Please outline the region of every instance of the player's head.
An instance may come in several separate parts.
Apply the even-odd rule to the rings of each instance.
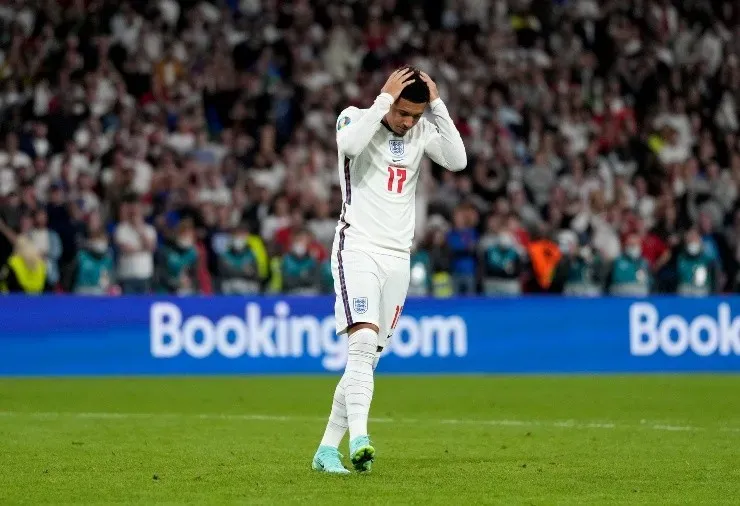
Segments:
[[[404,88],[399,97],[392,106],[389,112],[386,116],[386,121],[392,130],[399,135],[403,135],[411,128],[418,123],[430,99],[430,93],[427,85],[422,79],[419,70],[414,67],[408,65],[404,67],[413,71],[413,75],[409,77],[415,81]]]

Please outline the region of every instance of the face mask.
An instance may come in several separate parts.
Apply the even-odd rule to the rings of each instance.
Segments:
[[[423,283],[426,279],[426,270],[424,266],[420,264],[415,264],[411,269],[410,274],[411,282],[416,284]]]
[[[182,237],[177,239],[177,244],[179,247],[184,249],[192,247],[194,243],[194,241],[192,237],[186,236],[187,237]]]
[[[693,243],[689,243],[686,247],[687,252],[691,255],[696,255],[700,252],[701,248],[701,244],[697,242],[691,242]]]
[[[89,244],[89,249],[94,252],[98,254],[102,254],[106,252],[108,248],[108,242],[103,240],[103,241],[97,240],[99,241],[91,241]]]
[[[626,251],[627,255],[633,259],[638,259],[641,255],[641,247],[638,245],[632,245],[634,246],[629,246]]]
[[[298,243],[293,246],[292,252],[297,256],[300,257],[306,256],[305,255],[307,251],[307,246],[303,243]]]
[[[501,246],[508,247],[512,246],[513,242],[511,235],[507,233],[503,233],[498,235],[498,242]]]
[[[241,251],[245,249],[246,245],[246,241],[243,237],[237,236],[232,239],[232,248],[236,251]]]

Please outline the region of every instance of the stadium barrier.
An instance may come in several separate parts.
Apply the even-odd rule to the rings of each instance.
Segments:
[[[343,368],[346,358],[345,338],[334,335],[333,298],[153,297],[8,297],[0,297],[0,376],[73,375],[248,374],[335,373]],[[740,371],[740,297],[694,298],[661,297],[645,299],[609,298],[547,298],[475,299],[408,299],[391,343],[379,365],[379,373],[542,373],[725,372]]]

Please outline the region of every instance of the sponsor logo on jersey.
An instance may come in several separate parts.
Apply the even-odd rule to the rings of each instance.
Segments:
[[[353,306],[355,310],[358,314],[365,314],[368,309],[368,302],[367,297],[357,297],[353,299]]]
[[[348,125],[351,121],[349,117],[347,116],[343,116],[345,117],[340,118],[337,123],[337,131],[339,131],[344,127]]]
[[[400,157],[404,155],[405,150],[404,141],[399,139],[390,139],[389,142],[390,151],[393,156]]]

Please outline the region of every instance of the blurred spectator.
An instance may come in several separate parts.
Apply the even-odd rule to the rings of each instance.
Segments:
[[[117,276],[124,294],[142,294],[149,293],[152,289],[152,281],[154,273],[154,255],[157,245],[157,235],[154,227],[144,221],[143,212],[140,203],[129,199],[120,206],[120,221],[115,228],[114,236],[115,244],[118,250]]]
[[[640,297],[646,296],[651,292],[652,284],[650,269],[647,261],[643,256],[640,235],[632,234],[626,239],[623,253],[614,261],[606,281],[606,290],[613,295]]]
[[[29,235],[32,242],[38,252],[46,262],[46,281],[49,288],[55,288],[60,279],[60,273],[58,263],[62,254],[62,244],[58,234],[48,228],[48,217],[45,209],[38,209],[35,214],[34,219],[34,225]]]
[[[428,252],[417,248],[413,248],[410,258],[410,279],[408,291],[408,296],[416,296],[425,297],[431,295],[432,291],[432,284],[433,276],[430,256]]]
[[[75,265],[75,269],[73,291],[78,294],[85,295],[96,295],[115,294],[115,269],[113,256],[107,234],[102,227],[93,225],[88,228],[87,239],[77,254]]]
[[[288,199],[281,195],[276,198],[272,205],[272,209],[269,215],[264,218],[262,222],[262,226],[260,235],[267,241],[271,243],[275,240],[275,236],[276,232],[290,226],[291,222],[291,217]]]
[[[276,248],[275,254],[280,255],[287,253],[290,249],[293,242],[293,236],[297,233],[305,229],[305,222],[303,212],[301,209],[295,209],[290,212],[289,218],[286,225],[276,230],[274,235],[273,242]]]
[[[564,288],[564,294],[573,296],[592,297],[603,294],[604,276],[604,265],[599,253],[594,251],[590,245],[579,245],[575,234],[563,233],[560,238],[560,248],[563,253],[563,258],[567,266],[567,277]]]
[[[447,241],[450,247],[452,257],[451,270],[456,295],[471,295],[477,292],[476,281],[478,233],[475,227],[476,213],[470,206],[461,206],[455,210],[453,219],[454,223],[453,228],[447,235]]]
[[[446,233],[443,227],[437,226],[431,229],[426,248],[430,258],[430,266],[432,274],[432,294],[436,297],[449,297],[455,294],[455,289],[450,271],[452,260],[452,253],[449,245],[446,239]]]
[[[16,238],[14,242],[15,247],[14,252],[4,266],[0,267],[0,292],[9,293],[20,293],[30,295],[42,294],[46,285],[46,263],[32,242],[26,237],[21,235]]]
[[[676,252],[677,294],[689,296],[706,296],[716,292],[718,280],[717,275],[717,264],[713,257],[706,251],[697,228],[692,228],[687,231],[684,237],[683,247]]]
[[[479,246],[480,263],[482,272],[483,294],[491,296],[504,295],[519,295],[521,291],[521,277],[525,267],[521,252],[518,247],[511,232],[505,226],[502,219],[495,214],[488,217],[488,228],[485,235],[481,239]]]
[[[183,295],[197,293],[198,289],[197,272],[198,253],[196,246],[195,228],[191,218],[183,218],[178,223],[173,236],[165,239],[165,243],[157,250],[157,273],[158,281],[156,289],[170,294]]]
[[[535,231],[527,249],[527,256],[531,264],[532,275],[527,284],[527,291],[535,293],[562,293],[565,282],[568,276],[568,259],[561,251],[566,248],[565,244],[559,245],[549,237],[549,231],[546,225],[542,224]],[[570,248],[575,247],[570,245],[565,253],[570,253]]]
[[[330,260],[327,260],[320,264],[320,286],[322,294],[334,294],[334,281],[332,269]]]
[[[302,295],[317,295],[320,291],[320,266],[318,261],[309,254],[310,233],[305,230],[298,230],[293,235],[290,250],[282,257],[281,268],[282,291],[287,294]]]
[[[218,274],[221,294],[257,294],[261,292],[268,273],[267,256],[264,245],[258,236],[249,234],[249,229],[245,222],[234,228],[230,237],[231,241],[227,249],[219,255]]]
[[[331,251],[334,239],[337,223],[337,218],[331,215],[331,209],[328,201],[320,200],[317,202],[312,216],[308,223],[308,227],[318,243],[320,243],[327,251]]]

